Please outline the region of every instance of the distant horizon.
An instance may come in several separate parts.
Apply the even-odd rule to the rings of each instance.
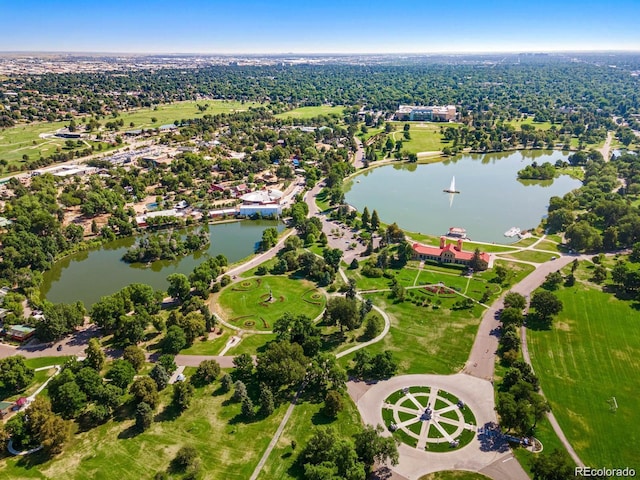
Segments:
[[[376,55],[393,56],[465,55],[506,54],[514,55],[523,54],[567,54],[574,53],[578,54],[591,53],[640,53],[640,47],[628,49],[621,48],[597,49],[568,49],[546,50],[472,50],[411,52],[407,51],[387,52],[365,51],[321,51],[305,52],[301,51],[275,52],[231,52],[191,51],[174,52],[166,51],[123,51],[63,50],[0,50],[0,55],[7,54],[61,54],[84,55],[117,55],[150,56],[162,55],[175,56],[185,55],[192,56],[200,55],[207,56],[280,56],[294,55],[299,56],[305,55],[316,56],[348,56],[359,55],[372,56]]]
[[[12,20],[3,24],[3,34],[0,38],[0,51],[4,52],[158,54],[232,55],[401,54],[405,55],[545,52],[640,51],[640,37],[636,22],[640,15],[640,2],[635,0],[541,0],[530,2],[458,0],[454,3],[401,0],[391,3],[381,0],[324,1],[307,3],[291,0],[268,1],[264,0],[190,0],[179,5],[169,0],[90,2],[83,0],[68,0],[63,4],[49,0],[33,0],[29,2],[7,2],[3,7],[3,17]]]

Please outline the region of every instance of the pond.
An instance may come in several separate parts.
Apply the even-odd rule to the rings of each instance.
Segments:
[[[44,273],[40,294],[52,303],[66,303],[82,301],[88,308],[103,296],[111,294],[132,283],[145,283],[156,289],[166,290],[167,286],[166,277],[173,273],[190,274],[193,268],[210,256],[225,255],[231,264],[254,253],[259,245],[264,229],[275,226],[281,232],[285,226],[269,220],[258,220],[216,224],[198,228],[208,228],[210,233],[210,244],[208,249],[172,261],[157,261],[148,266],[140,264],[127,264],[120,259],[128,248],[135,243],[136,237],[131,237],[117,240],[92,250],[77,253],[64,258],[55,264],[52,269]]]
[[[546,181],[522,181],[517,179],[517,172],[535,160],[538,164],[549,162],[553,164],[558,160],[567,160],[568,155],[559,151],[518,151],[493,154],[474,154],[457,157],[440,163],[389,165],[376,168],[355,177],[346,186],[346,202],[356,207],[361,212],[366,205],[370,211],[377,210],[381,221],[387,223],[395,222],[405,230],[435,235],[445,235],[450,227],[460,227],[466,229],[468,237],[473,240],[486,242],[509,243],[516,241],[518,237],[508,238],[503,234],[513,227],[528,229],[536,227],[546,214],[550,196],[561,196],[581,186],[581,181],[565,175]],[[460,194],[450,194],[442,191],[449,188],[455,175],[455,188]]]

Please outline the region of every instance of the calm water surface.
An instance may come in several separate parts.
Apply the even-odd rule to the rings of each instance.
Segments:
[[[409,231],[439,235],[445,234],[450,226],[466,228],[469,238],[479,241],[507,243],[518,240],[504,237],[504,233],[512,227],[527,229],[536,227],[546,214],[550,197],[563,195],[581,185],[580,181],[565,175],[549,181],[519,181],[516,172],[535,161],[555,163],[558,159],[567,160],[568,155],[558,151],[519,151],[480,155],[466,155],[440,163],[383,166],[357,176],[346,186],[346,201],[361,211],[367,205],[371,213],[375,208],[384,223],[396,222],[400,227]],[[460,193],[453,195],[444,193],[443,189],[449,188],[453,175]]]
[[[189,274],[193,268],[211,256],[221,254],[225,255],[230,263],[235,262],[255,252],[265,228],[276,226],[280,232],[285,227],[273,221],[261,220],[228,223],[207,226],[210,233],[210,245],[208,249],[173,261],[157,261],[148,266],[137,264],[128,264],[120,260],[122,255],[137,240],[132,237],[110,242],[96,249],[75,254],[67,257],[56,263],[51,270],[45,272],[40,293],[48,300],[55,303],[61,302],[68,303],[80,300],[88,307],[104,296],[111,294],[132,283],[144,283],[163,290],[167,288],[166,277],[173,273]]]

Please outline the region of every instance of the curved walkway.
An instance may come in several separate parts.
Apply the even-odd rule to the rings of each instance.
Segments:
[[[554,431],[565,448],[577,466],[584,467],[585,465],[575,451],[566,437],[553,412],[549,411],[546,415]],[[523,358],[535,373],[530,357],[526,340],[527,330],[526,326],[522,325],[521,328],[521,342]],[[544,396],[543,388],[540,388],[539,393]]]

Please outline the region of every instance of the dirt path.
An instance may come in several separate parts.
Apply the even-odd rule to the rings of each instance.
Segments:
[[[607,133],[607,137],[603,146],[599,149],[598,150],[602,155],[604,159],[605,162],[609,162],[610,156],[611,145],[613,137],[613,133],[612,131],[608,131]]]

